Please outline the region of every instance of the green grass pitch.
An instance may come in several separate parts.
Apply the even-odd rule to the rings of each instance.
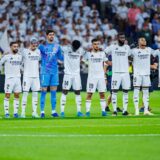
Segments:
[[[47,119],[32,119],[31,116],[32,109],[31,108],[31,93],[29,96],[27,110],[27,119],[0,119],[0,160],[54,160],[52,159],[61,160],[133,160],[160,160],[160,96],[159,91],[156,91],[150,95],[150,105],[155,116],[144,116],[134,117],[136,116],[122,117],[120,113],[117,117],[113,117],[109,114],[106,118],[101,118],[101,111],[98,93],[93,96],[91,112],[91,118],[76,118],[76,110],[74,94],[70,92],[67,98],[66,110],[66,118],[63,119],[59,118],[54,119],[50,117],[51,110],[50,103],[50,94],[47,95],[46,110]],[[134,110],[132,97],[133,92],[129,92],[129,112],[133,114]],[[0,116],[3,117],[3,102],[4,94],[0,94]],[[82,93],[83,103],[82,108],[82,112],[85,113],[85,99],[86,93]],[[118,95],[118,105],[122,107],[122,94],[121,91]],[[57,110],[59,114],[59,101],[61,93],[57,93]],[[10,108],[11,114],[13,111],[12,102]]]

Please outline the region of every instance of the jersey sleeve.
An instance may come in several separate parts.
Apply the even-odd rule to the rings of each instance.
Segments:
[[[87,52],[85,52],[82,57],[83,62],[84,61],[88,61],[89,57],[89,53]]]
[[[131,49],[128,45],[128,56],[131,56],[132,52],[131,54]]]
[[[130,56],[133,57],[134,55],[134,50],[136,49],[130,49]]]
[[[57,57],[60,61],[64,61],[64,56],[63,56],[61,47],[59,45],[57,53]]]
[[[104,52],[103,56],[103,60],[104,62],[108,61],[108,59],[106,53]]]
[[[155,57],[158,56],[160,56],[160,50],[158,49],[156,50],[152,50],[151,54]]]
[[[40,54],[43,55],[45,54],[44,47],[41,43],[38,48],[40,50]]]
[[[0,67],[6,62],[7,58],[7,56],[5,55],[3,56],[2,57],[0,61]]]
[[[112,53],[112,51],[111,46],[110,46],[106,47],[106,49],[104,51],[106,55],[111,55]]]
[[[39,61],[41,61],[41,53],[39,49],[37,49],[37,52],[39,56]]]

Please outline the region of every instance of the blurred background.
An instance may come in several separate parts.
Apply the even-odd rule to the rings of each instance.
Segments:
[[[83,49],[89,50],[91,46],[91,39],[95,38],[95,37],[99,39],[101,43],[101,47],[104,48],[112,43],[116,43],[118,31],[124,31],[127,37],[126,43],[131,44],[135,44],[138,37],[143,36],[146,38],[148,45],[154,49],[160,48],[160,0],[33,0],[0,0],[0,38],[7,29],[9,41],[18,40],[21,48],[28,46],[28,42],[31,36],[36,36],[39,40],[40,44],[45,42],[45,33],[46,29],[50,28],[55,30],[56,34],[55,41],[63,46],[70,44],[72,40],[76,39],[81,41]],[[81,64],[81,73],[87,73],[87,64]],[[63,72],[63,66],[60,65],[60,73]],[[3,49],[0,47],[0,54],[3,54]]]

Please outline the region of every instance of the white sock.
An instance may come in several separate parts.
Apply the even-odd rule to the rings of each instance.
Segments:
[[[52,110],[52,114],[56,113],[56,110]]]
[[[116,92],[112,92],[112,103],[114,112],[117,112],[117,93]]]
[[[81,112],[81,106],[82,100],[81,95],[76,95],[76,100],[77,108],[77,112]]]
[[[66,102],[66,95],[62,93],[60,101],[60,108],[61,112],[64,112],[64,110]]]
[[[25,111],[27,102],[28,92],[23,92],[22,103],[21,105],[22,109],[22,114],[25,114]]]
[[[139,110],[139,93],[140,89],[138,88],[134,88],[134,98],[133,96],[134,101],[134,105],[136,110]]]
[[[4,98],[4,108],[5,114],[9,114],[9,99],[8,98]]]
[[[91,104],[91,100],[86,100],[86,112],[90,112]]]
[[[32,92],[32,104],[33,114],[37,114],[37,110],[38,98],[38,92]]]
[[[148,88],[144,88],[142,89],[143,93],[143,99],[144,107],[144,111],[148,111],[149,101],[149,89]]]
[[[13,101],[14,105],[14,114],[17,114],[18,113],[19,103],[19,98],[14,98],[14,103]]]
[[[102,111],[105,111],[106,104],[106,100],[104,99],[100,99],[100,103]]]
[[[128,93],[123,92],[123,112],[127,111],[128,103]]]

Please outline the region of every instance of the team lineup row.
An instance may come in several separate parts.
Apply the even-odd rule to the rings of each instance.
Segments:
[[[25,112],[27,101],[28,93],[31,88],[32,92],[32,106],[33,110],[32,117],[39,117],[37,113],[38,93],[41,87],[40,107],[41,111],[41,118],[45,118],[45,111],[44,113],[47,88],[50,86],[52,112],[51,114],[54,118],[59,116],[56,110],[56,91],[59,83],[58,74],[58,60],[62,61],[64,64],[64,75],[62,87],[63,88],[60,103],[61,117],[65,117],[65,107],[67,94],[71,87],[75,90],[77,110],[77,116],[80,117],[84,116],[81,110],[81,97],[80,92],[81,88],[80,67],[81,61],[88,61],[87,97],[86,98],[86,116],[89,117],[90,115],[91,101],[93,93],[98,90],[100,97],[100,103],[102,111],[102,116],[107,116],[105,95],[106,89],[106,77],[105,72],[108,66],[112,66],[111,98],[113,109],[113,115],[117,116],[117,93],[121,85],[122,86],[123,92],[123,110],[122,115],[126,116],[130,114],[127,112],[128,102],[128,93],[131,85],[129,71],[129,59],[133,61],[134,80],[133,78],[134,94],[133,98],[135,109],[135,115],[139,116],[139,97],[140,87],[142,87],[144,108],[144,115],[154,115],[148,110],[149,102],[150,71],[150,61],[151,55],[160,57],[160,50],[153,50],[147,46],[145,38],[141,37],[138,40],[138,47],[133,49],[125,44],[125,36],[122,32],[118,34],[118,43],[109,46],[103,50],[100,47],[100,43],[98,39],[92,39],[92,51],[82,51],[81,44],[78,40],[74,40],[70,46],[60,47],[60,45],[54,43],[54,38],[55,32],[52,30],[47,30],[46,33],[47,42],[44,44],[38,44],[38,40],[34,37],[31,38],[30,43],[30,47],[19,52],[19,47],[17,42],[10,42],[10,52],[4,55],[0,61],[0,69],[4,64],[5,72],[5,93],[4,104],[5,118],[10,118],[9,109],[9,101],[11,93],[14,92],[14,117],[18,119],[19,99],[19,95],[21,91],[21,68],[23,71],[23,94],[21,107],[22,109],[21,118],[25,118]],[[112,58],[112,60],[108,59],[109,54]],[[39,63],[40,65],[40,74],[39,71]]]

